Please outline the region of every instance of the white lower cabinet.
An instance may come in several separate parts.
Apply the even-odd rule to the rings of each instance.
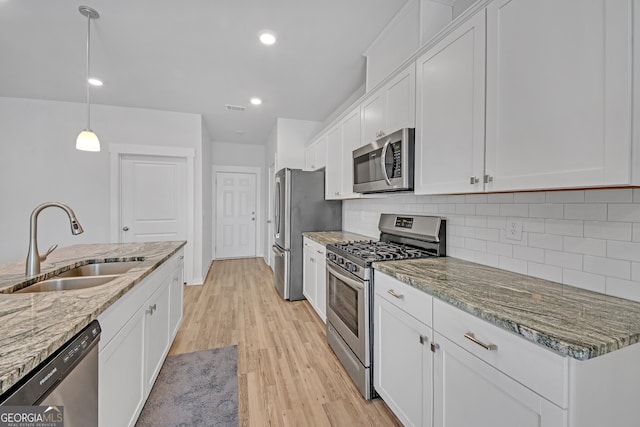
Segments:
[[[323,321],[326,322],[326,247],[306,237],[303,240],[303,294]]]
[[[438,347],[434,354],[434,425],[445,427],[489,426],[494,427],[557,427],[566,426],[566,412],[480,359],[447,339],[438,333],[434,333],[434,341]]]
[[[374,367],[374,387],[385,402],[404,425],[411,426],[432,426],[432,364],[433,354],[429,349],[432,333],[431,329],[376,293],[374,304],[375,308]]]
[[[182,285],[183,255],[181,250],[97,317],[103,329],[99,346],[99,423],[100,427],[123,426],[133,426],[137,420],[165,359],[182,317]]]

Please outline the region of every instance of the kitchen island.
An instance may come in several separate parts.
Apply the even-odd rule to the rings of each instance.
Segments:
[[[101,314],[178,252],[187,243],[183,241],[163,242],[76,245],[60,249],[52,253],[42,265],[42,273],[31,277],[24,277],[24,260],[18,260],[0,265],[0,393],[3,393]],[[91,262],[141,261],[139,265],[104,285],[83,289],[52,292],[28,293],[11,293],[32,284],[44,280],[71,269]]]

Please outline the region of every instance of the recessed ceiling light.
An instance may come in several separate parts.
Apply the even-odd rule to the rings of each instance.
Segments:
[[[251,104],[256,105],[260,105],[262,102],[263,101],[259,98],[255,97],[250,99]]]
[[[266,31],[261,32],[259,36],[260,41],[264,44],[267,45],[273,45],[276,41],[276,35],[273,31]]]
[[[93,85],[94,86],[102,86],[103,84],[104,83],[100,80],[96,78],[89,78],[88,80],[89,84]]]

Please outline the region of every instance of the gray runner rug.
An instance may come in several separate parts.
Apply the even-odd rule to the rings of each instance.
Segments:
[[[161,370],[154,386],[135,427],[214,426],[238,426],[237,346],[231,346],[222,348],[168,356]]]

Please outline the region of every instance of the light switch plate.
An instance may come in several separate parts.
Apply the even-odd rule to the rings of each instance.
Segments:
[[[511,218],[513,219],[508,219],[507,224],[505,236],[507,240],[508,239],[518,241],[522,241],[522,237],[523,223],[522,219]]]

